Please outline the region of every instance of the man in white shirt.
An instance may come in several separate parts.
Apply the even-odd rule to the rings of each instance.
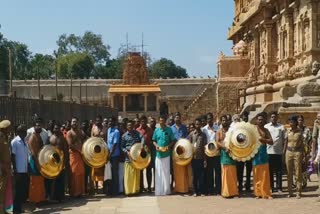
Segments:
[[[216,156],[212,157],[207,157],[207,165],[205,175],[205,182],[206,188],[204,188],[208,191],[208,195],[220,195],[221,193],[221,167],[220,158],[220,154],[219,152]],[[207,116],[207,125],[202,128],[202,131],[206,134],[207,138],[207,143],[208,143],[215,140],[216,133],[219,128],[218,124],[214,123],[214,117],[212,113],[208,113]]]
[[[25,142],[26,132],[26,126],[24,125],[19,125],[17,129],[17,136],[11,141],[12,155],[12,162],[14,174],[15,183],[14,194],[14,213],[21,213],[23,212],[22,208],[22,204],[27,200],[28,196],[29,183],[28,168],[28,157],[29,155],[27,143]]]
[[[35,119],[36,122],[41,124],[42,128],[42,130],[40,134],[40,136],[42,140],[45,145],[49,144],[49,136],[47,130],[43,128],[43,120],[40,118]],[[28,140],[33,133],[35,133],[34,127],[32,127],[27,130],[26,142],[27,140],[28,142]]]
[[[266,124],[265,126],[269,131],[272,137],[273,141],[273,145],[267,145],[267,151],[269,159],[270,180],[271,188],[273,192],[275,191],[274,184],[274,174],[276,174],[276,187],[278,191],[278,192],[282,192],[282,158],[285,139],[285,132],[286,132],[284,127],[282,124],[278,123],[278,113],[276,112],[272,112],[270,116],[270,123]]]

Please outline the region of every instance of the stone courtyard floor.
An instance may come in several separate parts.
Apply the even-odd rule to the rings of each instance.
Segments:
[[[38,214],[51,213],[64,213],[87,214],[100,214],[129,213],[146,214],[171,213],[178,214],[182,213],[199,214],[205,213],[210,214],[230,214],[228,213],[242,214],[320,214],[320,200],[317,193],[317,179],[314,175],[312,178],[313,181],[308,183],[308,187],[303,191],[303,196],[300,200],[293,198],[287,198],[287,193],[273,193],[274,199],[269,200],[257,199],[251,194],[243,195],[239,198],[229,199],[225,199],[219,196],[192,197],[192,196],[173,195],[162,197],[156,197],[151,194],[145,194],[135,197],[127,197],[107,198],[101,194],[90,198],[74,199],[70,199],[62,204],[46,204],[37,209],[33,212]]]

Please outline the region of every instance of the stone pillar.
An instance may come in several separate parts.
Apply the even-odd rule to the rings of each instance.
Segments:
[[[288,56],[289,58],[293,58],[294,54],[294,25],[293,14],[289,12],[286,14],[286,18],[288,25]]]
[[[275,60],[276,58],[276,53],[274,49],[274,43],[276,43],[277,42],[273,40],[276,38],[273,38],[273,28],[277,27],[276,26],[275,24],[271,23],[267,23],[265,24],[266,34],[266,63],[267,73],[266,75],[272,74],[275,72],[276,68]],[[271,81],[271,78],[268,80],[266,81]]]
[[[125,114],[126,110],[126,100],[127,94],[123,94],[122,97],[123,95],[123,111]]]
[[[147,97],[148,99],[148,95],[146,92],[144,95],[143,93],[144,99],[144,111],[145,113],[148,111],[148,107],[147,109],[148,105],[148,101]]]
[[[269,24],[265,24],[266,34],[266,64],[268,64],[272,63],[272,27],[273,27],[272,23],[267,23]]]
[[[114,99],[115,95],[114,94],[110,94],[110,100],[111,98],[110,103],[112,108],[114,108]]]
[[[156,111],[159,112],[160,112],[160,106],[159,101],[160,103],[159,94],[155,94],[156,98]]]
[[[260,36],[259,29],[256,29],[254,32],[254,43],[255,55],[255,59],[254,63],[255,67],[256,68],[260,66]]]

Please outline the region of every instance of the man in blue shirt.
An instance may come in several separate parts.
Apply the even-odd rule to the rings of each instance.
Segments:
[[[115,127],[116,123],[116,118],[112,117],[109,122],[109,124],[110,128],[108,129],[107,136],[107,143],[110,153],[110,161],[112,168],[112,195],[117,195],[119,192],[119,169],[120,149],[120,134],[119,130]]]
[[[181,138],[187,138],[188,134],[187,128],[183,123],[182,125],[181,119],[181,115],[178,111],[175,115],[175,119],[174,117],[175,122],[171,127],[173,133],[176,140],[179,140]]]
[[[14,173],[15,185],[14,192],[15,190],[14,197],[14,213],[21,213],[23,212],[22,208],[22,204],[25,202],[28,197],[29,180],[28,173],[28,147],[26,141],[25,143],[25,138],[27,134],[27,129],[25,125],[19,125],[17,129],[17,136],[11,141],[12,155],[12,161]]]
[[[143,137],[138,131],[134,130],[134,122],[130,120],[127,124],[127,130],[122,136],[121,140],[121,144],[122,152],[126,154],[126,158],[124,168],[124,181],[125,193],[127,196],[136,194],[140,192],[140,170],[133,167],[132,162],[131,164],[130,151],[132,146],[137,143],[142,143],[140,144],[144,145],[144,139]]]

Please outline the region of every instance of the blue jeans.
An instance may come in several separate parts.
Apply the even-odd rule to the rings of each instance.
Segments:
[[[111,157],[110,161],[112,169],[112,195],[118,195],[119,193],[119,157]]]
[[[204,160],[200,159],[193,159],[192,161],[193,179],[193,185],[194,191],[197,195],[199,194],[203,194],[205,193],[204,186],[204,175],[205,171],[204,164]]]

